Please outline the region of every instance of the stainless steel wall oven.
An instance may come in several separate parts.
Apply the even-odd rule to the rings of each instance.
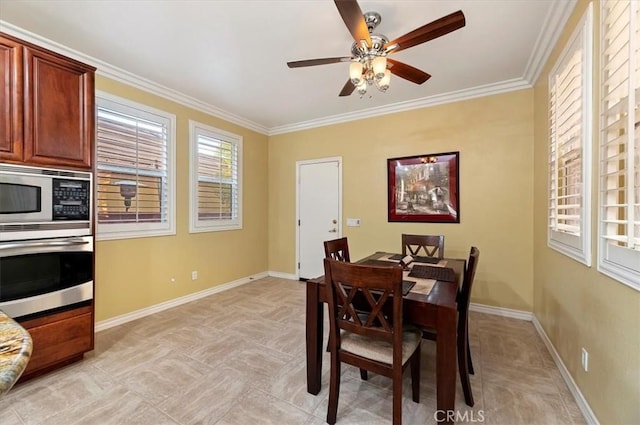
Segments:
[[[93,236],[58,238],[36,240],[6,242],[0,243],[0,309],[13,318],[18,318],[76,304],[93,299]]]
[[[6,164],[0,164],[0,309],[13,318],[21,318],[91,301],[93,297],[94,240],[92,234],[92,176],[90,172],[65,170]]]

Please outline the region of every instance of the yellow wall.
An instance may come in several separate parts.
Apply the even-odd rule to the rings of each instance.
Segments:
[[[446,256],[466,257],[471,244],[480,247],[481,255],[472,302],[534,312],[601,424],[640,423],[640,331],[640,293],[613,280],[548,248],[546,242],[547,192],[547,74],[588,3],[581,0],[535,88],[287,134],[268,137],[170,101],[98,76],[95,88],[170,112],[177,115],[177,235],[171,236],[96,242],[96,321],[104,320],[268,270],[295,275],[295,188],[296,161],[337,156],[343,157],[343,217],[361,217],[362,227],[343,227],[354,259],[376,250],[399,251],[401,233],[441,233],[446,235]],[[188,234],[188,119],[194,119],[244,137],[243,199],[244,227],[241,231]],[[386,158],[460,150],[460,224],[387,223]],[[587,374],[580,369],[580,347],[584,347],[590,352],[590,369]],[[191,270],[199,271],[199,280],[190,281]],[[597,217],[597,197],[593,197],[593,217]],[[597,130],[592,144],[597,153]],[[595,130],[597,123],[597,108],[593,120]]]
[[[96,89],[154,107],[176,115],[177,120],[176,177],[176,194],[177,216],[176,235],[169,236],[96,242],[96,321],[104,320],[238,279],[267,271],[267,219],[268,187],[267,174],[268,140],[266,136],[156,96],[98,76],[96,80]],[[189,234],[189,126],[188,119],[194,120],[243,136],[243,230]],[[192,282],[190,273],[194,270],[198,270],[198,279]],[[170,283],[171,276],[176,278],[176,283]]]
[[[424,233],[445,234],[445,255],[466,258],[472,244],[479,246],[481,257],[473,292],[473,302],[529,311],[533,309],[533,246],[532,242],[533,210],[533,164],[532,160],[533,90],[515,92],[394,114],[358,121],[269,137],[269,270],[295,274],[296,161],[336,156],[343,157],[343,234],[349,238],[351,258],[360,258],[376,250],[399,251],[401,233]],[[387,158],[444,152],[460,151],[460,224],[406,223],[387,223]],[[362,218],[362,227],[345,227],[346,217]]]
[[[586,9],[588,2],[581,0],[578,5],[535,87],[534,170],[534,313],[601,424],[640,424],[640,330],[640,293],[597,272],[596,258],[597,179],[594,177],[592,206],[593,266],[587,267],[547,247],[547,157],[548,135],[547,83],[548,73]],[[598,137],[598,106],[596,102],[593,117],[593,175],[597,177]],[[595,70],[599,69],[597,29],[599,2],[594,2],[595,38],[594,51]],[[589,372],[584,372],[581,367],[581,347],[589,351]],[[598,86],[598,71],[594,75],[594,92],[597,100]]]

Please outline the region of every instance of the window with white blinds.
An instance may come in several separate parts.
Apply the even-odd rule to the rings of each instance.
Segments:
[[[548,245],[553,248],[589,266],[591,265],[590,221],[591,167],[591,134],[590,119],[592,111],[592,10],[590,5],[582,20],[568,42],[549,75],[549,140]]]
[[[104,93],[97,93],[96,181],[97,189],[96,203],[97,235],[99,239],[112,239],[175,234],[174,213],[175,208],[174,195],[174,165],[175,116],[155,109]]]
[[[190,170],[191,174],[190,193],[190,232],[200,232],[242,229],[242,187],[241,183],[242,167],[242,137],[190,120],[190,145],[191,155]]]
[[[636,1],[603,1],[601,5],[601,122],[599,221],[598,265],[600,271],[640,291],[640,108],[640,4]]]

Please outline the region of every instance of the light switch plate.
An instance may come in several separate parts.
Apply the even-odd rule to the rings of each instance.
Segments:
[[[359,227],[360,225],[360,219],[358,218],[347,218],[346,223],[347,226],[350,227]]]

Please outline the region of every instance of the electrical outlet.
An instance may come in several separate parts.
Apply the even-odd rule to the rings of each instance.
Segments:
[[[588,372],[588,353],[585,348],[582,348],[581,351],[581,359],[582,367],[585,372]]]
[[[191,279],[193,280],[197,280],[198,278],[198,272],[196,271],[192,271],[191,274]]]

